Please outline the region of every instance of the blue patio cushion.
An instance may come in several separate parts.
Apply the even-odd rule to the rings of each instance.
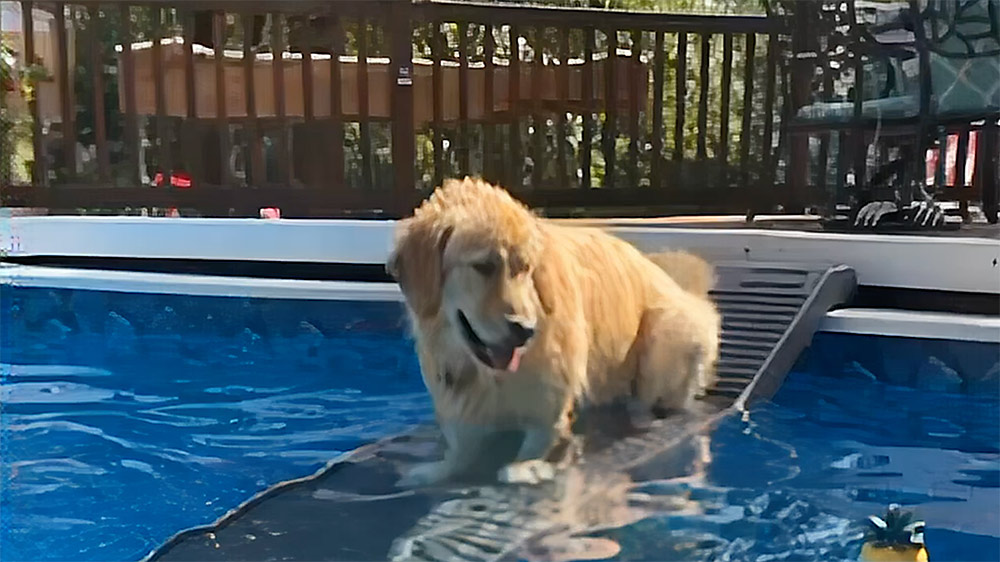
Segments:
[[[894,119],[911,117],[917,115],[919,111],[919,97],[911,95],[900,95],[878,99],[862,101],[862,116],[866,119]],[[835,102],[820,102],[807,105],[799,109],[797,116],[799,120],[830,123],[843,123],[851,120],[854,113],[854,103],[850,101],[839,101]]]
[[[994,0],[978,0],[957,2],[953,0],[935,0],[932,4],[931,18],[933,22],[925,22],[925,30],[933,44],[930,54],[931,89],[936,113],[975,116],[1000,111],[1000,56],[996,56],[1000,43],[1000,5],[989,6]]]
[[[922,0],[932,22],[925,22],[925,33],[932,44],[929,54],[932,115],[966,116],[973,120],[1000,113],[1000,56],[995,55],[1000,45],[1000,5],[989,6],[992,0]],[[887,97],[866,100],[862,104],[862,115],[864,119],[913,117],[919,113],[919,75],[917,57],[905,61],[891,60],[869,65],[865,69],[866,98],[875,96],[888,73],[894,73],[896,87]],[[797,113],[798,120],[832,123],[848,122],[853,116],[853,102],[848,101],[815,102],[800,109]]]
[[[961,114],[980,115],[984,113],[1000,111],[1000,60],[987,57],[980,57],[969,59],[960,59],[942,56],[932,52],[930,57],[932,92],[937,114]]]

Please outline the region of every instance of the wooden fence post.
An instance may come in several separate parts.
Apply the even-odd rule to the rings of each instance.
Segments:
[[[392,92],[392,157],[394,176],[392,191],[392,208],[384,210],[396,217],[404,216],[409,213],[415,200],[415,134],[413,96],[412,32],[412,7],[411,0],[397,0],[397,6],[393,9],[390,19],[392,50],[392,74],[395,78]]]
[[[790,62],[790,106],[786,118],[796,115],[799,109],[809,102],[811,91],[811,77],[816,60],[817,48],[815,38],[810,36],[811,30],[809,9],[823,9],[820,3],[801,2],[795,5],[791,33],[792,60]],[[792,133],[789,140],[789,158],[786,179],[785,212],[802,213],[806,202],[809,179],[809,134]]]

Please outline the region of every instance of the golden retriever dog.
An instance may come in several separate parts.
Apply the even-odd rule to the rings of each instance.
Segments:
[[[419,465],[402,478],[400,486],[437,484],[466,470],[481,453],[480,446],[488,434],[509,429],[525,432],[516,459],[497,473],[501,482],[537,483],[555,475],[549,454],[572,439],[571,424],[576,406],[608,403],[622,398],[635,400],[658,416],[689,406],[692,398],[712,383],[719,342],[720,316],[707,295],[714,275],[709,264],[690,254],[675,251],[647,257],[631,245],[598,229],[557,224],[539,217],[500,188],[477,179],[448,180],[408,218],[397,222],[394,247],[387,262],[387,270],[401,287],[412,326],[419,362],[447,446],[444,461]]]

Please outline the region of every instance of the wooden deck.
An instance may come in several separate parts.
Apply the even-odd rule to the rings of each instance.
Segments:
[[[832,232],[824,226],[820,217],[805,215],[763,215],[750,218],[736,215],[695,215],[689,216],[646,218],[601,218],[557,219],[564,222],[579,224],[591,224],[597,226],[631,226],[708,229],[758,229],[809,232]],[[903,230],[890,228],[858,229],[847,232],[840,230],[831,230],[840,233],[898,235],[914,235],[953,238],[978,238],[1000,240],[1000,224],[978,223],[964,224],[956,230],[914,229]]]

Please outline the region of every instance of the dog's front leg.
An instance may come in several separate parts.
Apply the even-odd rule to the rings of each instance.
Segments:
[[[410,469],[396,485],[400,487],[416,487],[433,485],[443,482],[467,469],[475,460],[481,444],[489,432],[486,428],[457,421],[439,423],[447,446],[443,460],[435,462],[419,464]]]
[[[564,445],[569,448],[560,454],[567,460],[574,456],[571,450],[575,443],[572,431],[572,422],[571,415],[573,404],[568,398],[563,412],[556,423],[532,425],[525,429],[525,435],[515,461],[501,468],[498,472],[498,480],[505,483],[535,484],[554,479],[557,460],[549,457],[559,450],[558,445]]]
[[[555,443],[558,432],[554,426],[534,426],[525,430],[525,436],[514,462],[506,465],[499,470],[497,476],[499,481],[504,483],[535,484],[553,479],[555,475],[555,469],[552,463],[548,462],[545,458]]]
[[[515,461],[501,468],[497,475],[499,481],[506,483],[535,484],[553,479],[556,471],[555,459],[548,458],[560,449],[557,445],[565,445],[564,460],[570,460],[575,456],[573,452],[577,443],[572,432],[572,423],[576,392],[571,388],[566,388],[554,397],[559,414],[548,422],[537,420],[524,428],[525,435]],[[586,374],[586,353],[569,354],[580,359],[574,364],[570,365],[570,369],[578,372],[577,377],[565,377],[566,379],[583,381]],[[586,342],[585,333],[577,340]]]

